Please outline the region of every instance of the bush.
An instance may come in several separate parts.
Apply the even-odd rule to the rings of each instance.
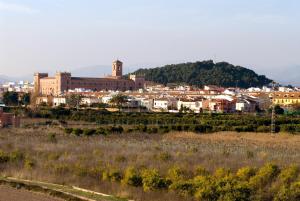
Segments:
[[[187,172],[186,172],[181,168],[177,166],[175,166],[171,168],[168,171],[167,175],[167,179],[173,182],[176,182],[181,181],[187,178]]]
[[[79,128],[74,128],[72,132],[72,134],[77,135],[75,136],[80,136],[83,132],[83,130]]]
[[[209,173],[206,169],[201,166],[197,166],[195,170],[195,174],[198,176],[208,176],[209,174]]]
[[[259,132],[267,133],[271,131],[271,130],[270,126],[261,126],[257,127],[256,131]]]
[[[101,127],[96,130],[96,134],[101,135],[108,135],[108,131],[105,129]]]
[[[279,178],[282,184],[287,185],[288,185],[292,182],[296,180],[299,173],[299,167],[295,165],[293,165],[291,166],[284,169],[283,168],[280,174],[279,173]]]
[[[73,132],[73,128],[65,128],[64,131],[66,134],[71,134]]]
[[[87,136],[91,136],[95,134],[96,132],[96,130],[94,129],[84,129],[83,131],[83,135]]]
[[[249,183],[252,188],[257,189],[262,189],[263,187],[269,183],[271,183],[274,178],[278,175],[279,171],[279,167],[273,164],[268,163],[259,169],[258,173],[253,177],[251,177]]]
[[[9,162],[10,158],[5,152],[1,151],[0,152],[0,165],[1,163],[5,163]]]
[[[122,179],[122,174],[119,170],[112,168],[114,169],[111,169],[107,171],[103,171],[102,178],[104,180],[106,180],[116,182],[120,182]]]
[[[160,153],[157,157],[157,159],[158,159],[162,161],[168,161],[172,159],[172,158],[171,154],[167,152],[162,152],[164,153]]]
[[[248,167],[245,167],[241,168],[237,171],[236,176],[240,179],[244,181],[248,181],[251,177],[255,175],[256,171],[254,168]]]
[[[143,187],[144,191],[148,191],[152,190],[163,189],[167,188],[169,184],[165,179],[161,178],[157,170],[155,169],[146,169],[142,171],[142,177]]]
[[[57,141],[56,134],[54,133],[50,133],[48,136],[48,141],[52,143],[57,143]]]
[[[143,181],[141,176],[136,169],[132,167],[128,167],[125,171],[124,177],[122,181],[123,184],[125,184],[133,186],[138,187],[143,185]]]

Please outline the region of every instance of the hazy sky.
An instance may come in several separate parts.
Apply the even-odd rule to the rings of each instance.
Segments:
[[[300,0],[294,0],[135,0],[0,0],[0,74],[13,75],[31,74],[35,71],[71,70],[81,67],[95,65],[110,65],[112,60],[118,58],[124,61],[126,66],[141,67],[153,67],[158,65],[190,61],[213,59],[217,61],[227,61],[237,65],[242,65],[268,75],[277,77],[286,69],[292,68],[300,71]],[[295,79],[290,71],[283,76]]]

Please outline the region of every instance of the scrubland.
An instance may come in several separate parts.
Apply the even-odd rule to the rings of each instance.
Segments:
[[[58,126],[36,126],[31,128],[9,129],[0,130],[0,172],[2,176],[12,176],[27,179],[31,179],[69,185],[75,185],[97,191],[133,199],[146,201],[155,200],[159,201],[194,200],[294,200],[299,198],[300,194],[299,166],[300,162],[300,136],[281,133],[276,134],[223,132],[207,134],[196,134],[189,132],[170,132],[166,134],[148,134],[140,132],[134,132],[118,134],[86,136],[82,135],[66,134],[64,130]]]

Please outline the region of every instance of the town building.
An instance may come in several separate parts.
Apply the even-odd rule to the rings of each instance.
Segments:
[[[49,77],[47,73],[36,73],[34,76],[34,90],[37,95],[49,95],[56,96],[64,94],[70,90],[74,90],[79,88],[84,89],[95,91],[106,91],[111,90],[116,91],[137,90],[144,87],[144,83],[145,81],[144,76],[136,75],[130,75],[128,79],[123,78],[123,63],[118,60],[113,62],[112,67],[112,75],[102,78],[71,77],[71,73],[65,72],[60,72],[56,73],[54,77]]]
[[[7,113],[3,112],[3,108],[1,106],[0,111],[0,128],[2,128],[10,126],[16,127],[20,127],[20,118],[15,115],[11,113]]]
[[[300,92],[273,92],[275,93],[271,93],[270,95],[272,99],[273,103],[274,104],[282,106],[290,106],[300,104]]]

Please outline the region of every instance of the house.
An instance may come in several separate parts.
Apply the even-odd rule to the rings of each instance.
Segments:
[[[178,109],[185,108],[186,108],[194,112],[198,113],[202,111],[203,111],[203,99],[201,98],[189,99],[184,98],[180,99],[177,103],[177,107]]]
[[[300,104],[300,92],[273,92],[275,93],[271,93],[270,96],[272,100],[273,104],[279,105],[282,106],[291,106],[293,105]]]
[[[174,109],[177,108],[177,100],[175,98],[171,97],[166,97],[162,98],[154,99],[154,101],[153,108],[156,109],[161,109],[166,111],[170,109]]]
[[[3,112],[3,108],[0,108],[0,126],[1,128],[11,126],[16,127],[20,127],[20,118],[15,115],[11,113],[5,113]]]
[[[210,111],[220,113],[231,113],[235,112],[235,106],[236,100],[230,96],[224,95],[220,95],[210,100],[209,101],[208,107]]]
[[[94,104],[101,103],[101,100],[99,98],[95,97],[91,97],[93,96],[89,97],[83,97],[80,102],[81,105],[85,105],[90,106]]]
[[[55,107],[62,105],[66,105],[67,103],[67,101],[65,97],[54,97],[53,100],[53,106],[57,106]]]
[[[236,103],[236,111],[243,112],[252,113],[250,112],[255,112],[257,107],[259,107],[259,105],[258,101],[253,98],[249,97],[241,96],[237,98]]]

